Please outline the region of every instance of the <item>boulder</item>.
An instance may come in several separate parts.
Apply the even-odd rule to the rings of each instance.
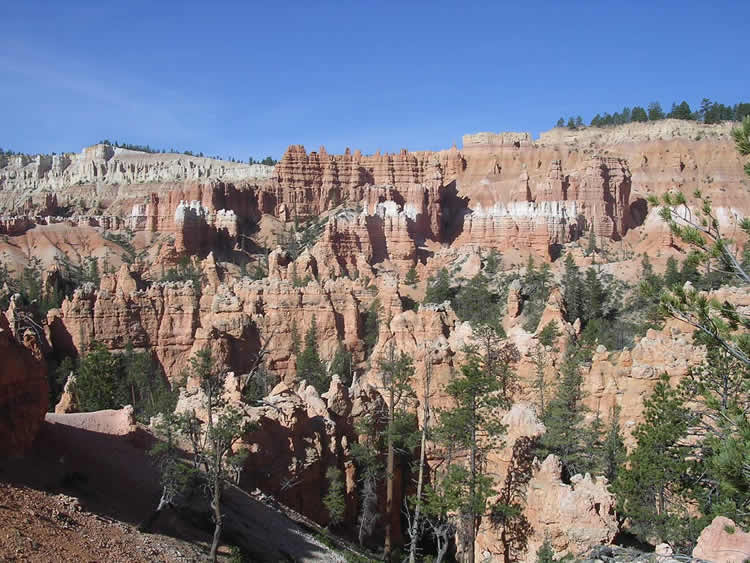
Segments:
[[[741,530],[731,519],[718,515],[701,533],[691,555],[695,558],[706,560],[715,563],[741,563],[750,557],[750,534]]]

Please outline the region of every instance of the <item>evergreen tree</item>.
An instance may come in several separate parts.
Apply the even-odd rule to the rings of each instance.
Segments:
[[[636,106],[632,108],[631,116],[631,120],[635,122],[644,122],[648,121],[648,117],[645,109],[639,106]]]
[[[379,299],[375,298],[365,313],[363,325],[363,337],[365,348],[366,357],[369,357],[373,350],[377,342],[379,334],[381,307]]]
[[[324,365],[319,355],[317,327],[315,315],[313,317],[310,326],[305,336],[305,346],[301,353],[297,359],[296,374],[298,380],[304,379],[320,393],[327,392],[329,385],[329,378]]]
[[[596,236],[592,225],[589,230],[588,245],[585,253],[587,256],[595,254],[597,251]]]
[[[743,121],[745,117],[750,116],[750,103],[740,103],[735,105],[734,110],[734,121]]]
[[[295,319],[293,319],[291,325],[290,333],[292,345],[292,351],[295,356],[299,356],[301,349],[301,339],[299,333],[298,327]]]
[[[675,106],[673,104],[673,108],[670,113],[669,117],[676,119],[691,120],[693,119],[691,109],[689,105],[686,101],[682,101],[679,105]]]
[[[560,128],[565,126],[565,121],[563,117],[560,117],[557,122],[555,126]]]
[[[585,304],[583,323],[593,319],[600,319],[604,317],[607,303],[607,298],[606,291],[601,281],[597,272],[593,267],[589,267],[586,271],[584,285]]]
[[[228,370],[220,368],[213,359],[210,349],[206,347],[189,360],[187,377],[198,381],[202,392],[202,408],[205,413],[205,420],[198,419],[194,410],[182,414],[177,420],[179,430],[188,440],[191,446],[195,470],[201,469],[205,475],[205,491],[211,510],[214,523],[214,532],[209,559],[215,562],[223,528],[223,515],[222,511],[223,493],[227,481],[239,479],[231,476],[237,475],[244,462],[244,456],[233,452],[233,447],[247,429],[243,422],[243,413],[225,402],[223,395],[225,381]]]
[[[492,493],[493,480],[490,469],[487,465],[487,453],[497,446],[504,430],[496,411],[502,400],[500,383],[491,370],[482,365],[482,358],[475,352],[469,352],[467,363],[461,367],[461,372],[447,386],[445,390],[455,404],[453,408],[440,411],[437,434],[441,443],[450,449],[465,451],[468,457],[468,466],[454,460],[450,461],[439,490],[450,491],[450,505],[448,512],[456,511],[460,520],[459,532],[463,542],[463,550],[469,563],[474,561],[474,543],[480,517],[485,513],[487,500]]]
[[[326,479],[328,483],[328,490],[326,494],[323,498],[323,503],[329,515],[328,526],[335,527],[343,523],[346,510],[346,495],[345,486],[341,470],[332,466],[326,470]]]
[[[650,103],[648,107],[648,121],[654,121],[664,119],[665,115],[659,102],[655,101]]]
[[[581,115],[577,116],[575,120],[575,124],[576,128],[580,128],[583,127],[583,121]]]
[[[359,440],[352,445],[352,456],[355,461],[359,485],[359,493],[360,499],[357,537],[360,545],[364,546],[366,541],[372,534],[380,516],[378,512],[378,486],[382,481],[384,470],[382,457],[384,449],[385,436],[382,426],[382,421],[386,416],[383,412],[385,406],[381,401],[371,405],[355,423],[355,430]]]
[[[118,409],[128,402],[127,395],[120,379],[120,358],[113,356],[103,344],[95,342],[89,351],[83,357],[80,362],[75,385],[76,400],[80,409],[85,412],[107,409]]]
[[[704,515],[712,518],[719,515],[727,516],[743,527],[750,526],[750,424],[746,415],[750,388],[750,365],[737,359],[712,339],[698,332],[694,338],[695,343],[706,346],[707,356],[705,363],[692,369],[683,387],[696,415],[701,417],[700,424],[690,430],[702,439],[697,457],[703,461],[701,477],[692,489]],[[745,347],[750,348],[750,338]]]
[[[413,265],[408,271],[406,275],[405,280],[406,285],[413,286],[417,284],[419,280],[416,270]]]
[[[570,117],[568,120],[567,124],[567,128],[571,130],[577,129],[576,128],[575,121],[573,117]]]
[[[590,445],[596,443],[593,433],[584,421],[587,409],[583,404],[583,378],[580,371],[580,365],[585,351],[575,346],[574,342],[569,342],[565,358],[561,368],[560,380],[554,396],[547,406],[543,421],[547,430],[540,438],[537,450],[539,459],[543,459],[551,453],[559,457],[568,476],[592,470],[596,465],[595,454]]]
[[[399,443],[408,442],[411,434],[408,423],[411,419],[408,413],[409,407],[416,396],[411,385],[411,380],[415,374],[412,359],[403,352],[397,356],[395,352],[395,345],[391,343],[387,357],[379,362],[379,369],[383,393],[387,399],[386,442],[386,494],[384,560],[389,562],[393,548],[392,525],[394,519],[400,516],[400,505],[394,505],[394,472],[396,460],[396,448]]]
[[[691,411],[687,409],[678,391],[670,386],[668,378],[665,374],[655,387],[649,398],[645,400],[644,420],[635,430],[636,447],[628,457],[628,467],[620,470],[614,489],[617,495],[620,511],[630,519],[632,532],[644,542],[669,540],[672,545],[687,549],[694,534],[688,527],[692,519],[688,513],[684,502],[690,477],[689,447],[685,441],[688,430],[695,421]]]
[[[343,343],[340,343],[336,351],[329,367],[329,372],[331,375],[338,375],[344,385],[348,387],[352,383],[353,367],[353,361],[351,352],[346,347]]]
[[[459,289],[451,303],[457,315],[462,321],[468,321],[474,326],[489,325],[500,331],[500,322],[502,318],[499,295],[490,291],[488,278],[481,271],[465,285]]]
[[[544,346],[552,346],[557,340],[560,335],[559,327],[557,321],[553,319],[553,320],[546,324],[540,332],[538,337],[540,343]]]
[[[537,270],[533,257],[529,256],[525,273],[522,280],[523,290],[527,297],[524,307],[524,321],[523,328],[528,332],[535,332],[547,302],[552,285],[552,274],[548,263],[543,263],[541,267]]]
[[[500,272],[502,268],[502,255],[494,248],[490,250],[490,251],[485,261],[484,272],[488,277],[492,278]]]
[[[537,563],[554,563],[555,559],[554,557],[555,553],[550,541],[546,535],[544,541],[537,551],[536,555],[537,559]]]
[[[547,383],[545,378],[547,366],[549,361],[549,357],[544,345],[540,342],[534,353],[533,360],[535,367],[535,376],[533,385],[536,392],[538,401],[537,406],[537,412],[540,419],[544,419],[546,413],[547,399]]]
[[[664,281],[665,285],[669,288],[682,285],[682,278],[678,270],[678,262],[674,257],[670,256],[667,260],[665,273],[664,276]]]
[[[563,295],[566,306],[566,320],[572,323],[578,318],[584,319],[584,298],[583,283],[581,279],[580,271],[573,259],[571,254],[566,254],[564,262],[564,272],[562,280],[563,288]]]
[[[121,359],[121,364],[123,372],[123,382],[130,394],[131,403],[134,408],[136,419],[147,424],[153,416],[163,412],[172,412],[176,404],[177,395],[171,391],[165,378],[158,372],[150,355],[146,352],[137,352],[133,350],[132,344],[128,343]]]
[[[613,405],[610,411],[609,418],[609,425],[605,434],[601,449],[601,460],[600,467],[609,483],[614,483],[620,470],[623,466],[627,456],[627,452],[620,428],[620,414],[621,408],[617,405]]]
[[[450,274],[446,268],[441,268],[434,279],[433,277],[428,278],[427,287],[424,300],[425,303],[432,303],[439,304],[450,300],[454,294],[451,284]]]

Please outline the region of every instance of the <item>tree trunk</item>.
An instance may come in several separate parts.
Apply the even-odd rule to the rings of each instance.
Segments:
[[[418,477],[415,512],[410,533],[410,544],[409,563],[415,563],[416,557],[417,536],[419,528],[419,523],[422,500],[422,493],[425,457],[426,438],[429,415],[429,394],[431,375],[431,364],[428,359],[425,376],[424,387],[424,393],[423,426],[421,436],[419,472]]]
[[[470,512],[470,532],[469,551],[467,559],[468,563],[474,563],[475,559],[475,543],[476,521],[475,505],[477,468],[476,465],[477,447],[476,424],[476,399],[474,399],[472,407],[471,450],[471,473],[470,496],[471,507]]]
[[[442,563],[443,560],[447,552],[448,544],[448,540],[447,535],[441,539],[440,535],[437,537],[438,549],[437,555],[435,563]]]
[[[217,561],[217,552],[219,545],[223,524],[222,519],[220,502],[221,492],[221,487],[220,479],[217,477],[214,482],[214,491],[213,498],[211,503],[214,513],[215,526],[210,554],[209,555],[210,560],[214,563]]]
[[[163,490],[159,503],[156,509],[138,526],[138,530],[142,532],[147,533],[151,530],[160,515],[161,511],[169,505],[166,499],[166,490]]]
[[[390,390],[390,399],[387,435],[388,448],[387,453],[387,460],[386,477],[387,481],[386,492],[386,516],[385,531],[384,554],[384,561],[389,562],[391,558],[392,544],[392,522],[394,474],[394,451],[392,431],[394,416],[394,388],[393,381],[391,381]]]

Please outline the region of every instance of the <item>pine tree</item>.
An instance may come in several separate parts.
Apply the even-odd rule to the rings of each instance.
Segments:
[[[465,451],[468,457],[468,466],[451,459],[439,490],[447,491],[452,503],[447,512],[457,511],[460,521],[459,531],[463,541],[463,550],[469,563],[474,562],[474,546],[479,518],[485,513],[487,500],[492,493],[493,478],[486,464],[488,452],[498,445],[504,430],[496,411],[502,400],[500,383],[493,373],[482,365],[481,355],[470,351],[467,362],[461,368],[461,372],[447,386],[445,390],[455,403],[453,408],[440,411],[437,434],[441,443],[451,449]]]
[[[561,368],[560,381],[553,397],[547,407],[543,421],[547,430],[540,438],[537,450],[539,459],[543,459],[551,453],[559,457],[568,475],[590,471],[595,465],[594,453],[591,446],[595,441],[593,434],[584,421],[587,410],[583,403],[582,377],[580,367],[584,350],[576,347],[573,342],[569,342],[565,358]]]
[[[565,126],[565,121],[563,117],[560,117],[557,122],[555,126],[560,128]]]
[[[377,342],[379,336],[379,332],[381,309],[380,301],[376,297],[365,312],[363,326],[363,339],[365,347],[365,351],[366,357],[369,357],[373,350]]]
[[[488,278],[481,271],[458,291],[452,301],[453,308],[459,318],[463,321],[469,321],[473,326],[490,325],[496,330],[500,331],[500,321],[502,317],[499,295],[490,291]]]
[[[659,102],[655,101],[656,102],[651,102],[648,106],[648,120],[652,121],[664,119],[665,115]]]
[[[120,408],[129,401],[124,391],[124,387],[120,378],[120,358],[111,354],[109,350],[101,343],[95,342],[89,352],[85,354],[81,360],[77,374],[75,389],[77,405],[84,412]]]
[[[328,490],[326,494],[323,498],[323,503],[329,515],[328,526],[335,527],[343,522],[346,510],[346,506],[345,485],[343,481],[341,469],[331,466],[326,471],[326,477],[328,484]]]
[[[645,109],[639,106],[636,106],[632,108],[631,116],[631,120],[637,122],[644,122],[648,121],[648,117]]]
[[[645,409],[644,420],[635,430],[636,447],[628,457],[628,467],[619,471],[615,486],[620,512],[630,519],[632,532],[643,541],[649,542],[667,540],[673,545],[687,547],[693,534],[687,529],[692,517],[688,514],[684,501],[690,476],[689,447],[685,441],[689,427],[694,423],[693,414],[686,407],[678,391],[670,386],[668,377],[664,374],[649,397],[644,401]]]
[[[291,325],[290,333],[292,345],[292,352],[295,356],[299,356],[301,349],[301,341],[297,324],[295,319],[293,319]]]
[[[352,383],[353,367],[353,362],[352,355],[343,343],[340,343],[331,362],[329,369],[329,373],[332,375],[337,375],[340,377],[343,384],[348,387]]]
[[[554,549],[553,549],[548,537],[546,535],[544,541],[537,551],[536,555],[537,559],[537,563],[554,563],[555,561],[554,555],[555,555]]]
[[[597,251],[596,237],[595,232],[592,225],[589,231],[589,235],[587,248],[585,253],[587,256],[595,254]]]
[[[627,452],[620,428],[620,414],[621,408],[617,405],[613,405],[610,411],[609,418],[609,425],[605,434],[601,449],[601,460],[600,467],[609,483],[614,483],[620,470],[623,466],[627,456]]]
[[[379,362],[379,369],[383,393],[387,398],[386,443],[386,494],[384,560],[389,562],[393,548],[392,539],[392,521],[400,516],[400,506],[394,504],[394,474],[397,444],[409,440],[409,431],[404,424],[409,417],[407,413],[410,405],[415,396],[411,383],[414,373],[412,359],[403,352],[397,356],[395,352],[395,345],[391,343],[387,357]]]
[[[670,288],[676,286],[682,285],[682,279],[680,274],[678,270],[678,262],[674,257],[670,256],[667,260],[665,273],[664,278],[665,285]]]
[[[580,271],[573,259],[571,254],[566,254],[564,262],[564,272],[562,281],[563,287],[563,295],[566,307],[566,320],[571,323],[580,317],[583,321],[584,314],[583,285],[581,278]]]
[[[673,108],[670,113],[669,117],[676,119],[691,120],[693,119],[691,109],[689,105],[686,101],[682,101],[679,105],[675,106],[673,103]]]
[[[490,251],[486,259],[484,267],[484,273],[491,278],[500,272],[502,265],[502,255],[494,248],[490,250]]]
[[[413,265],[408,271],[406,275],[405,280],[406,285],[413,286],[419,282],[417,272]]]
[[[584,285],[584,296],[585,307],[582,322],[587,322],[593,319],[599,319],[604,317],[607,298],[606,290],[601,281],[597,272],[593,267],[589,267],[586,271]]]
[[[297,359],[296,374],[298,380],[304,379],[320,393],[327,392],[329,385],[329,378],[324,365],[319,355],[318,342],[317,325],[315,316],[313,316],[310,326],[305,336],[305,346],[301,353]]]
[[[453,295],[451,284],[450,274],[446,268],[441,268],[438,272],[435,278],[430,277],[428,280],[424,301],[426,303],[432,303],[439,304],[450,300]]]
[[[223,528],[223,515],[222,511],[223,493],[225,485],[244,463],[244,456],[233,452],[233,447],[246,430],[241,412],[225,402],[223,395],[225,381],[228,371],[219,367],[213,359],[209,348],[204,348],[190,359],[187,376],[199,381],[203,399],[202,409],[205,413],[205,420],[198,419],[194,410],[182,414],[178,420],[180,432],[190,441],[195,469],[202,469],[205,474],[205,488],[214,521],[214,533],[209,558],[215,562]]]

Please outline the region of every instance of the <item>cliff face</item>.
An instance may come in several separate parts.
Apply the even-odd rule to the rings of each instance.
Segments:
[[[46,369],[35,334],[30,329],[22,335],[18,341],[14,336],[5,316],[0,313],[0,353],[3,357],[0,372],[0,457],[22,454],[29,449],[44,419],[48,406],[48,389]]]
[[[142,155],[101,146],[47,164],[18,157],[0,162],[0,204],[18,212],[0,219],[0,249],[20,263],[38,254],[50,262],[58,252],[103,258],[123,250],[105,230],[127,235],[141,258],[101,277],[101,283],[83,285],[46,317],[48,342],[59,355],[83,354],[94,340],[117,352],[129,345],[152,352],[171,381],[177,381],[191,355],[208,345],[216,361],[234,372],[226,395],[235,402],[261,349],[266,369],[280,382],[262,404],[244,405],[246,415],[262,429],[245,436],[244,444],[250,451],[243,486],[261,488],[324,524],[328,519],[321,500],[327,466],[336,465],[345,472],[348,519],[357,521],[357,473],[349,448],[357,438],[353,424],[373,405],[380,405],[378,361],[394,346],[414,359],[417,400],[424,400],[423,380],[429,364],[432,373],[431,408],[452,408],[445,388],[464,361],[465,346],[475,341],[473,331],[447,304],[420,305],[426,278],[445,266],[454,278],[470,279],[481,271],[489,247],[503,251],[506,271],[526,253],[549,257],[591,230],[598,239],[624,240],[623,245],[658,239],[659,248],[670,243],[662,222],[646,214],[644,196],[672,189],[705,188],[713,196],[721,217],[730,218],[733,209],[750,211],[750,198],[734,148],[724,128],[662,123],[607,130],[554,130],[535,142],[525,133],[467,135],[461,151],[331,155],[292,145],[274,170],[172,155]],[[518,355],[516,366],[520,388],[504,421],[508,429],[506,444],[488,456],[497,478],[497,495],[516,485],[526,501],[524,515],[533,530],[521,559],[531,560],[547,530],[557,552],[582,554],[590,544],[611,541],[617,530],[612,497],[603,480],[580,475],[563,484],[559,461],[526,459],[522,446],[545,431],[534,411],[538,335],[522,330],[525,296],[519,281],[508,288],[508,314],[501,321]],[[619,404],[627,443],[642,416],[643,400],[664,370],[676,383],[702,355],[684,329],[668,322],[662,331],[651,330],[629,350],[609,351],[600,346],[582,371],[586,405],[606,422],[611,406]],[[320,357],[328,363],[342,342],[354,356],[354,383],[348,390],[337,377],[323,396],[296,378],[296,338],[301,338],[315,321]],[[41,389],[20,377],[34,367],[30,362],[13,368],[4,404],[18,411],[19,426],[9,430],[22,445],[32,438]],[[562,292],[554,289],[538,327],[555,319],[563,334],[546,352],[548,386],[555,386],[566,338],[581,328],[565,321]],[[312,218],[326,222],[319,237],[297,255],[276,246],[285,222]],[[191,256],[203,275],[200,289],[189,282],[152,282],[178,259]],[[256,226],[266,238],[268,274],[257,281],[241,274],[248,258],[262,261],[260,249],[243,247]],[[505,540],[497,528],[482,527],[476,548],[482,557],[503,557]],[[58,207],[95,195],[104,210],[70,217],[55,218]],[[596,266],[631,280],[641,258],[601,256],[610,262]],[[374,300],[379,301],[377,338],[370,356],[365,355],[366,320]],[[180,409],[201,405],[196,384],[182,391]],[[26,357],[10,335],[0,340],[19,363]],[[593,262],[573,245],[565,249],[585,267]],[[413,266],[419,280],[407,287],[404,277]],[[514,482],[520,459],[525,462],[521,483]],[[60,188],[54,199],[45,190]],[[559,278],[560,262],[551,271]]]
[[[331,155],[323,148],[309,153],[300,145],[291,145],[277,166],[248,165],[173,154],[149,154],[97,144],[78,154],[48,157],[5,156],[0,164],[0,206],[10,213],[0,220],[0,232],[14,236],[37,225],[57,222],[56,208],[81,201],[101,205],[106,212],[73,219],[105,229],[128,228],[149,233],[175,233],[179,251],[194,252],[238,243],[237,233],[248,234],[247,227],[266,213],[286,221],[318,217],[342,204],[364,211],[375,264],[385,258],[412,264],[425,240],[447,244],[475,244],[554,257],[557,247],[577,238],[590,226],[598,236],[618,240],[647,219],[646,195],[679,188],[690,194],[696,187],[711,195],[718,214],[723,221],[750,208],[750,192],[729,132],[731,124],[706,125],[674,120],[607,128],[553,129],[534,142],[528,133],[481,133],[465,136],[463,150],[364,155],[359,152]],[[53,204],[49,200],[51,190],[58,194]]]
[[[307,217],[316,216],[344,201],[355,202],[365,202],[371,206],[376,202],[372,198],[381,196],[369,193],[368,186],[391,186],[397,190],[396,201],[421,206],[421,192],[414,198],[405,193],[416,186],[422,186],[427,189],[447,183],[461,171],[465,165],[462,155],[454,149],[437,153],[424,152],[410,153],[404,150],[397,154],[378,154],[364,157],[358,150],[353,155],[349,150],[343,155],[329,155],[323,147],[317,152],[307,153],[302,145],[291,145],[275,168],[272,180],[274,210],[265,210],[283,218],[296,216]]]
[[[172,153],[147,153],[114,147],[104,144],[98,144],[83,149],[81,153],[74,153],[62,155],[41,155],[34,157],[23,155],[4,157],[0,162],[0,187],[5,191],[12,190],[18,192],[41,192],[58,191],[73,185],[119,185],[189,181],[204,181],[214,179],[233,181],[269,178],[273,167],[257,164],[251,165]]]
[[[222,283],[216,273],[213,257],[209,256],[202,264],[205,277],[209,280],[200,297],[191,282],[173,282],[155,283],[141,290],[126,265],[116,274],[103,276],[100,287],[89,284],[75,291],[71,299],[66,299],[59,310],[50,311],[47,321],[50,328],[50,340],[55,349],[70,354],[81,354],[96,340],[112,350],[123,350],[129,342],[135,348],[152,350],[169,378],[178,378],[188,359],[193,353],[207,345],[215,349],[219,360],[227,363],[240,374],[249,369],[255,352],[268,340],[267,359],[269,369],[293,379],[295,369],[292,332],[304,336],[314,317],[319,337],[322,357],[331,359],[340,341],[346,342],[355,351],[361,347],[361,302],[369,303],[373,298],[360,283],[343,278],[320,283],[314,280],[302,287],[295,287],[291,281],[277,277],[254,281],[244,278]],[[210,283],[213,265],[214,285]]]

